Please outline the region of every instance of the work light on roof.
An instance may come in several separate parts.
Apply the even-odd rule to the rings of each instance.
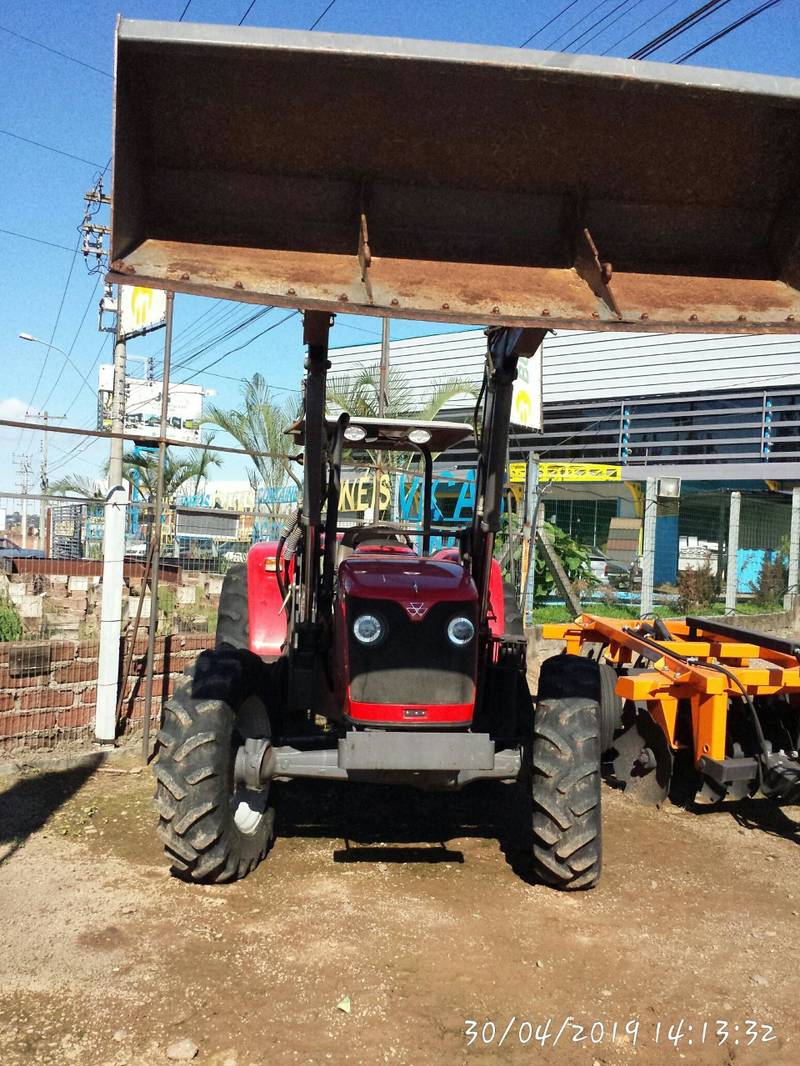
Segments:
[[[344,432],[345,439],[352,442],[359,442],[364,440],[366,436],[366,431],[362,426],[356,425],[349,425]]]
[[[431,438],[431,433],[427,429],[421,428],[416,428],[409,431],[408,438],[411,443],[419,445],[425,444],[429,442]]]

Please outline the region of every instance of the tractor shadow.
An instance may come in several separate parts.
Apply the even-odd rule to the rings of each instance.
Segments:
[[[0,865],[8,861],[24,844],[27,839],[41,829],[55,812],[72,798],[92,775],[103,760],[103,755],[97,754],[71,769],[60,771],[49,771],[19,778],[11,787],[0,793]]]
[[[731,806],[729,814],[741,827],[751,830],[758,830],[768,835],[784,839],[800,845],[800,822],[787,815],[780,805],[764,799],[748,799]],[[798,811],[797,806],[792,809]]]
[[[278,837],[318,838],[345,843],[333,851],[333,861],[340,863],[462,863],[466,860],[462,851],[447,845],[453,839],[473,838],[497,841],[502,849],[508,832],[509,788],[498,782],[477,782],[458,792],[424,791],[405,786],[303,781],[282,783],[276,805],[277,814],[276,833]]]

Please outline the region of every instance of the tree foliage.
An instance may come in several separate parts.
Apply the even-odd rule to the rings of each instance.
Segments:
[[[546,521],[543,525],[543,532],[552,546],[573,587],[581,582],[590,586],[593,582],[589,553],[587,549],[558,527]],[[543,551],[537,546],[535,557],[535,599],[542,600],[558,594],[553,576],[548,568]]]
[[[449,380],[435,383],[427,403],[420,408],[415,400],[413,387],[407,375],[400,369],[390,368],[387,382],[385,412],[386,417],[416,419],[425,421],[434,419],[444,406],[461,396],[474,398],[478,392],[473,382],[466,380]],[[377,417],[379,412],[380,378],[380,365],[366,366],[355,376],[333,376],[328,383],[327,396],[329,408],[346,411],[353,417]]]
[[[284,431],[297,419],[299,411],[297,402],[281,404],[273,400],[268,384],[261,374],[256,374],[242,385],[242,405],[228,410],[212,405],[206,410],[205,421],[212,423],[230,435],[243,448],[249,452],[253,467],[248,476],[255,494],[261,489],[278,489],[286,486],[291,480],[299,489],[302,481],[293,468],[291,456],[298,450]],[[279,504],[266,503],[267,514],[277,511]]]
[[[163,498],[165,502],[170,500],[185,486],[193,487],[196,492],[200,481],[207,476],[211,466],[219,466],[221,462],[219,456],[207,448],[189,451],[185,456],[179,456],[176,450],[168,448],[165,450],[163,474]],[[135,483],[141,496],[148,501],[155,498],[157,489],[159,457],[157,452],[130,451],[123,456],[123,474],[126,479]]]

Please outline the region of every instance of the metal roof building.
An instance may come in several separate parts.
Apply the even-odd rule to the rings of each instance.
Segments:
[[[512,442],[512,457],[533,448],[548,459],[596,460],[623,464],[625,477],[638,478],[670,472],[697,480],[800,479],[800,336],[602,333],[561,331],[546,338],[543,347],[543,434],[518,434]],[[402,373],[420,407],[436,383],[460,378],[480,382],[485,350],[484,332],[473,329],[391,342],[391,365]],[[369,343],[330,350],[331,374],[349,376],[380,361],[380,344]]]

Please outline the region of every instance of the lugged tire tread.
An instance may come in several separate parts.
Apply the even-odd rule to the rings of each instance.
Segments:
[[[601,872],[602,852],[599,705],[594,701],[583,697],[540,700],[536,710],[532,751],[533,846],[534,864],[542,879],[563,889],[589,888],[597,883]]]
[[[241,649],[249,649],[249,625],[247,579],[247,563],[232,565],[225,575],[221,591],[218,612],[216,636],[216,649],[228,648]]]
[[[158,833],[165,845],[165,853],[175,874],[186,879],[218,883],[244,876],[262,860],[271,846],[274,814],[269,806],[254,834],[243,834],[234,822],[230,798],[232,787],[232,733],[235,721],[235,711],[250,694],[264,695],[264,664],[247,650],[224,648],[200,654],[192,673],[165,704],[163,725],[158,735],[158,758],[154,770],[156,781],[156,805],[159,815]]]

